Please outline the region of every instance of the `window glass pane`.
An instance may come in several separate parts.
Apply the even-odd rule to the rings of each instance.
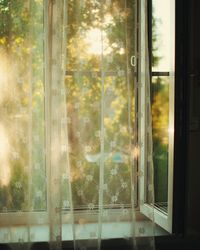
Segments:
[[[158,0],[153,0],[152,3],[153,12],[152,19],[152,51],[153,55],[152,62],[152,67],[153,65],[152,71],[154,71],[169,72],[171,67],[172,50],[171,45],[172,36],[171,31],[171,8],[172,8],[171,4],[171,0],[164,0],[166,1]]]
[[[172,133],[174,124],[173,120],[174,114],[174,90],[174,36],[174,12],[175,4],[173,0],[164,1],[158,0],[152,0],[152,7],[153,10],[152,17],[152,82],[151,88],[152,94],[152,115],[153,137],[153,158],[154,164],[155,198],[155,205],[167,212],[168,211],[168,199],[172,194],[170,193],[172,181],[168,179],[173,177],[168,175],[169,169],[172,169],[173,161],[172,157],[173,153],[173,137]]]
[[[70,164],[72,171],[72,188],[74,207],[78,209],[83,208],[95,208],[99,200],[100,160],[104,157],[104,178],[105,186],[103,203],[110,207],[122,205],[130,205],[131,196],[130,183],[130,178],[131,164],[129,160],[130,152],[130,133],[134,133],[129,129],[133,127],[134,119],[134,103],[133,96],[134,92],[133,75],[129,59],[134,50],[134,1],[119,1],[115,0],[99,1],[94,1],[69,1],[68,16],[67,66],[66,78],[68,121],[69,142],[70,148]],[[104,148],[102,153],[101,137],[104,142]],[[131,101],[132,110],[129,110]]]
[[[152,77],[152,114],[153,136],[153,149],[154,171],[155,195],[155,201],[156,205],[162,206],[162,208],[166,208],[168,199],[168,156],[169,134],[169,87],[170,81],[169,77]]]
[[[0,194],[0,212],[15,211],[26,211],[30,206],[34,210],[42,210],[46,208],[45,160],[43,151],[44,147],[44,90],[43,79],[44,75],[43,68],[43,5],[42,1],[34,1],[31,6],[29,1],[1,1],[0,4],[0,98]]]

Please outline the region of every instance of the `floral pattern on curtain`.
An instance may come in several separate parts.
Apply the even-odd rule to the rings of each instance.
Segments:
[[[143,220],[138,210],[145,201],[139,200],[140,184],[139,179],[145,178],[143,169],[138,168],[138,159],[143,161],[143,166],[147,164],[148,172],[148,203],[153,204],[153,179],[150,90],[147,42],[147,1],[107,0],[50,0],[46,1],[38,0],[1,2],[0,41],[0,116],[0,242],[7,244],[13,249],[31,249],[35,242],[48,242],[51,250],[62,249],[62,242],[72,241],[75,249],[101,249],[102,240],[120,238],[126,239],[133,249],[154,249],[154,237],[153,208],[148,219]],[[141,49],[138,58],[141,66],[130,64],[134,54],[136,60],[137,41],[141,41]],[[138,111],[143,104],[146,108]],[[139,25],[141,32],[136,32]],[[139,15],[141,23],[137,24]]]

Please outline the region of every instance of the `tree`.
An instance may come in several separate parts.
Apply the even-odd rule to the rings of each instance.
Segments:
[[[69,123],[69,141],[71,149],[70,158],[72,173],[72,187],[75,207],[87,206],[89,201],[95,206],[98,204],[100,168],[100,158],[105,157],[104,168],[105,171],[104,176],[105,187],[104,196],[104,204],[112,206],[115,204],[130,204],[130,181],[131,164],[129,155],[131,154],[130,148],[131,132],[128,123],[129,119],[132,127],[134,122],[134,104],[133,93],[134,85],[133,78],[130,73],[129,62],[130,55],[133,55],[134,42],[134,12],[133,1],[129,1],[128,6],[125,6],[125,1],[87,1],[82,4],[77,1],[68,1],[68,8],[67,60],[67,75],[66,80],[67,100]],[[104,133],[104,152],[102,152],[101,141],[102,132]],[[130,115],[130,109],[129,97],[132,103],[132,111]],[[102,130],[102,121],[104,129]]]
[[[42,171],[43,158],[42,153],[44,144],[43,140],[44,136],[44,98],[43,93],[44,89],[43,82],[43,40],[41,39],[43,34],[43,1],[39,0],[33,1],[20,1],[2,0],[0,3],[0,35],[1,87],[0,110],[1,120],[0,124],[1,130],[7,144],[6,164],[4,159],[0,156],[0,170],[4,170],[5,174],[0,180],[0,210],[27,210],[30,205],[29,198],[30,194],[34,196],[37,191],[35,187],[30,191],[30,182],[35,181],[37,187],[43,193],[45,193],[44,178],[41,174],[37,174],[32,167],[38,162],[40,162]],[[41,201],[36,204],[31,204],[34,208],[39,209],[44,208],[44,202]],[[4,144],[2,150],[6,151]],[[39,137],[39,141],[34,139]]]

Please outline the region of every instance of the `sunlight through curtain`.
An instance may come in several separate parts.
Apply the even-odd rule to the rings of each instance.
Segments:
[[[73,242],[73,249],[103,249],[103,244],[108,240],[122,239],[130,249],[139,249],[154,250],[154,212],[153,208],[154,198],[150,85],[148,56],[147,0],[88,0],[50,0],[46,1],[38,0],[17,1],[0,2],[1,15],[0,28],[0,113],[1,117],[0,126],[0,242],[13,249],[37,249],[37,242],[47,242],[51,250],[61,250],[63,245]],[[149,203],[148,218],[142,214],[143,203]],[[142,191],[144,199],[140,199]]]

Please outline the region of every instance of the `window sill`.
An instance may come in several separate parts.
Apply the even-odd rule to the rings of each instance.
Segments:
[[[42,223],[29,226],[19,225],[20,224],[10,227],[5,226],[0,228],[0,243],[14,243],[19,242],[19,239],[24,241],[39,242],[48,242],[50,233],[49,232],[49,223]],[[101,227],[102,233],[101,238],[105,240],[110,239],[124,238],[126,239],[132,237],[132,223],[129,221],[118,221],[116,216],[114,222],[103,222]],[[160,227],[155,224],[155,226],[153,229],[152,222],[146,219],[142,219],[142,215],[137,211],[137,216],[136,214],[137,221],[135,221],[135,237],[144,237],[156,235],[157,236],[168,235],[168,233]],[[89,222],[85,223],[81,220],[75,224],[76,239],[83,240],[90,239],[94,239],[98,238],[97,231],[98,233],[98,223],[94,222]],[[62,226],[62,241],[73,241],[73,231],[72,224],[64,222]],[[145,228],[145,231],[141,232],[140,228]],[[64,220],[66,219],[64,214]],[[140,218],[140,220],[137,219]]]

